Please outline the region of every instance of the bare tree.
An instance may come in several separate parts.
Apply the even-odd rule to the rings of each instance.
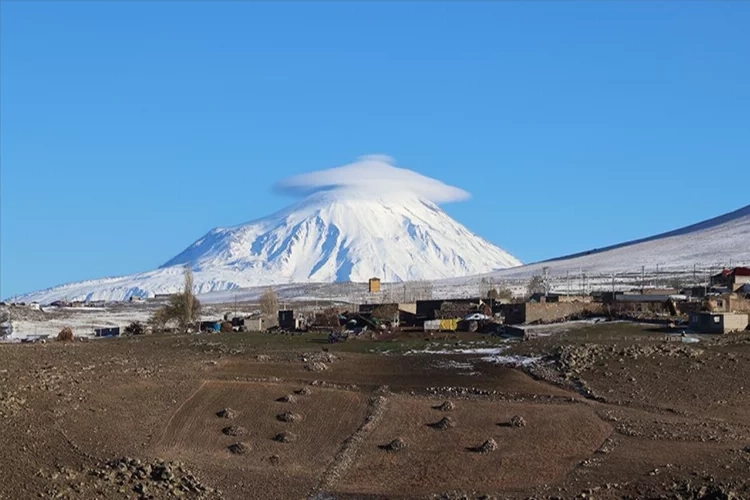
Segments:
[[[398,321],[399,311],[397,304],[385,304],[377,307],[372,311],[372,318],[383,321]]]
[[[529,296],[537,293],[546,294],[548,291],[548,283],[542,275],[534,275],[530,280],[527,286],[527,293]]]
[[[269,316],[275,316],[278,312],[279,307],[278,304],[278,296],[273,288],[267,288],[260,297],[260,306],[262,314]]]
[[[512,292],[509,288],[505,287],[497,288],[494,287],[489,290],[487,294],[487,298],[495,301],[506,302],[511,302],[513,298]]]
[[[182,311],[183,317],[181,320],[182,325],[186,326],[192,323],[195,318],[194,309],[194,304],[196,300],[193,293],[194,277],[190,264],[185,264],[185,277],[183,294],[185,303]]]
[[[179,329],[183,331],[187,331],[193,323],[199,320],[201,306],[199,301],[195,296],[193,292],[193,275],[190,266],[185,266],[185,280],[183,292],[170,296],[169,301],[166,305],[154,312],[149,321],[153,331],[162,331],[170,324],[176,323]]]

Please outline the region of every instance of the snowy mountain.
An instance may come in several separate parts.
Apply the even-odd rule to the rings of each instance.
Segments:
[[[695,266],[699,269],[715,269],[731,265],[750,265],[750,204],[733,212],[682,228],[650,237],[510,269],[494,272],[487,275],[499,279],[527,278],[540,273],[546,266],[548,274],[561,276],[583,272],[595,274],[639,273],[643,266],[646,272],[653,272],[656,268],[689,271]]]
[[[304,176],[287,181],[286,188],[304,193],[304,198],[288,208],[267,217],[234,227],[214,229],[157,270],[130,276],[74,283],[28,294],[17,299],[47,303],[58,299],[77,300],[124,300],[132,296],[148,296],[179,291],[182,285],[184,265],[189,264],[193,268],[196,292],[202,293],[273,284],[347,281],[364,282],[375,276],[387,281],[430,280],[470,275],[520,265],[518,259],[474,234],[451,218],[430,199],[450,201],[464,197],[464,192],[407,170],[395,168],[380,157],[369,157],[355,164],[325,171],[324,178]]]
[[[750,205],[736,211],[693,225],[647,238],[550,260],[477,275],[431,281],[430,289],[434,298],[476,296],[487,291],[489,286],[506,286],[518,293],[524,293],[529,279],[534,275],[543,274],[545,268],[551,286],[558,291],[575,291],[611,288],[613,274],[619,287],[624,289],[640,284],[643,275],[650,281],[672,277],[681,277],[689,281],[697,270],[701,279],[727,265],[750,265]],[[332,298],[345,301],[372,300],[363,287],[353,288],[341,283],[290,285],[278,287],[279,295],[288,300],[297,298],[312,299]],[[215,303],[232,301],[236,296],[239,300],[256,300],[263,290],[258,288],[237,291],[209,293],[202,300]],[[402,284],[384,284],[384,296],[398,297],[402,292]]]

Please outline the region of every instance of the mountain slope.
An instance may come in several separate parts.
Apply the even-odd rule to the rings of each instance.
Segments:
[[[374,194],[365,189],[349,188],[315,192],[293,206],[267,217],[235,227],[214,229],[157,270],[130,276],[70,284],[26,295],[18,300],[46,302],[65,298],[69,300],[123,300],[133,295],[140,296],[177,292],[181,287],[184,264],[190,264],[194,271],[196,292],[201,293],[272,284],[312,282],[365,281],[374,275],[388,281],[406,281],[447,278],[481,273],[522,264],[516,258],[472,233],[452,219],[435,204],[407,191]]]
[[[643,265],[651,272],[656,266],[688,269],[695,265],[701,268],[719,267],[731,265],[750,264],[750,205],[735,211],[695,224],[647,238],[635,240],[621,244],[492,273],[488,275],[500,279],[526,278],[541,272],[545,266],[550,274],[559,276],[581,272],[606,274],[611,273],[638,272]]]
[[[641,266],[645,266],[646,276],[653,276],[658,263],[660,269],[691,276],[695,264],[701,273],[710,272],[727,265],[750,265],[750,205],[736,211],[696,224],[658,235],[600,249],[545,261],[473,276],[436,280],[430,284],[434,297],[450,297],[475,296],[481,290],[486,290],[488,280],[497,285],[504,283],[523,288],[531,276],[542,273],[545,267],[553,285],[560,290],[565,290],[567,272],[573,279],[573,290],[582,285],[574,280],[582,272],[586,273],[589,288],[610,289],[612,273],[622,280],[627,272],[637,283],[641,274]],[[329,284],[314,284],[284,285],[278,289],[281,296],[287,299],[302,298],[336,298],[342,300],[365,300],[369,298],[362,288],[353,290],[337,283]],[[242,300],[256,300],[263,290],[258,288],[226,293],[218,292],[209,294],[202,299],[214,303],[231,301],[235,296]]]

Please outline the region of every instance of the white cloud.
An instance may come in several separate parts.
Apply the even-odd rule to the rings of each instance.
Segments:
[[[282,192],[297,195],[306,195],[316,191],[327,189],[353,189],[362,188],[375,189],[379,188],[391,191],[407,191],[436,203],[454,202],[468,199],[471,195],[462,189],[449,185],[411,170],[395,167],[393,158],[383,155],[367,155],[359,158],[353,163],[329,169],[312,172],[291,177],[277,183],[276,188]]]

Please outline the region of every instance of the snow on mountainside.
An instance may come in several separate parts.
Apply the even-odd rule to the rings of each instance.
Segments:
[[[368,157],[357,163],[288,180],[287,187],[305,195],[301,201],[273,215],[235,227],[214,229],[157,270],[130,276],[68,284],[22,296],[19,300],[47,303],[58,299],[77,300],[124,300],[132,296],[149,296],[180,291],[183,280],[183,265],[188,264],[193,268],[196,292],[202,293],[273,284],[317,282],[365,281],[374,276],[390,281],[429,280],[471,275],[521,265],[518,259],[474,234],[448,216],[434,201],[453,201],[469,196],[465,192],[407,170],[395,168],[384,157]]]
[[[644,265],[648,271],[653,271],[656,267],[689,270],[695,265],[701,268],[715,268],[731,265],[750,264],[750,204],[733,212],[679,229],[647,238],[515,268],[494,272],[487,275],[499,279],[515,279],[526,278],[540,273],[545,266],[551,275],[563,276],[567,273],[578,273],[582,271],[592,274],[599,274],[638,272]]]
[[[315,193],[298,204],[269,217],[233,228],[216,228],[162,267],[190,264],[196,272],[225,268],[249,277],[257,284],[299,282],[365,281],[374,275],[389,281],[403,281],[452,277],[520,265],[520,261],[472,233],[445,214],[437,205],[408,193],[372,194],[365,190],[346,189]]]
[[[750,205],[739,210],[687,227],[648,238],[551,260],[477,275],[432,281],[432,297],[440,298],[470,296],[474,297],[486,290],[490,283],[497,285],[507,284],[521,293],[532,276],[543,273],[545,266],[553,288],[566,291],[568,272],[571,279],[572,291],[581,290],[581,272],[586,274],[584,287],[610,289],[612,274],[619,277],[619,283],[628,283],[628,279],[640,282],[641,266],[645,266],[645,274],[653,279],[657,264],[663,272],[680,273],[689,279],[695,264],[703,277],[705,272],[713,272],[726,265],[750,265]],[[354,289],[341,283],[327,284],[311,284],[285,285],[278,288],[279,296],[289,299],[302,298],[306,299],[371,300],[364,288]],[[256,288],[237,291],[212,293],[205,296],[203,301],[215,303],[232,301],[235,297],[239,300],[256,300],[263,290]],[[401,289],[399,285],[384,284],[384,296],[390,296],[389,289],[395,289],[394,296],[399,296]]]

